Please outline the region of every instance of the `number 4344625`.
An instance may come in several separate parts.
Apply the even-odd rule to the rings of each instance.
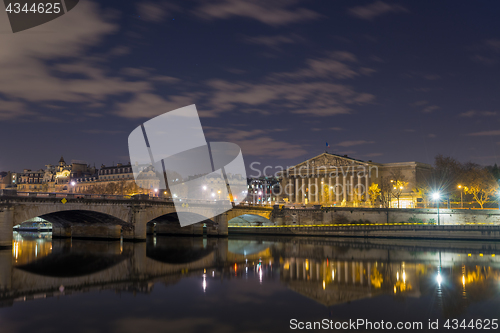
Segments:
[[[448,319],[443,326],[444,328],[449,329],[481,329],[485,330],[492,329],[496,330],[499,326],[498,323],[498,319],[475,319],[477,320],[471,319],[470,321],[462,320],[461,322],[457,319],[451,319],[453,320]]]
[[[15,13],[15,14],[23,12],[26,13],[40,13],[53,14],[51,13],[57,14],[61,12],[61,3],[45,3],[41,2],[36,4],[36,3],[32,4],[29,8],[27,3],[21,4],[23,3],[9,3],[5,10],[9,13]]]

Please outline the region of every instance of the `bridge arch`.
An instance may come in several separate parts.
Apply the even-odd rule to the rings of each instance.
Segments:
[[[127,225],[129,224],[129,207],[117,204],[113,205],[94,204],[88,203],[84,204],[75,202],[64,204],[58,200],[56,203],[50,202],[38,202],[35,204],[19,204],[14,211],[12,222],[12,227],[30,219],[37,217],[43,218],[54,224],[65,226],[72,223],[98,223],[101,219],[101,223]]]
[[[269,219],[264,216],[255,214],[243,214],[238,216],[234,217],[228,221],[228,226],[234,225],[239,226],[237,225],[256,226],[274,224]]]
[[[177,235],[181,234],[203,236],[203,228],[205,224],[208,227],[217,227],[218,223],[211,219],[207,219],[200,214],[188,212],[172,212],[157,217],[146,224],[150,233],[156,232],[154,233],[161,235],[175,234]],[[187,226],[181,227],[179,221],[179,215],[181,215],[185,218],[195,220],[203,219],[202,221]]]

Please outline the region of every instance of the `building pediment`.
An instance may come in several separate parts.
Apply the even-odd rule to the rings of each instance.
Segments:
[[[344,167],[356,165],[367,165],[367,163],[362,161],[351,158],[328,153],[324,153],[300,163],[295,166],[290,168],[291,170],[296,169],[309,167],[310,168],[314,167],[315,168],[324,168],[328,169],[337,167]]]

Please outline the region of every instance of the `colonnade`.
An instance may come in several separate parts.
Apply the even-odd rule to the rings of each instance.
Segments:
[[[301,176],[301,175],[285,177],[282,182],[282,192],[284,198],[288,198],[288,202],[293,203],[314,203],[323,204],[327,203],[356,202],[361,202],[364,194],[364,201],[369,202],[368,189],[370,185],[368,172],[363,175],[355,174],[344,175],[340,174],[333,177],[326,175],[317,175]]]

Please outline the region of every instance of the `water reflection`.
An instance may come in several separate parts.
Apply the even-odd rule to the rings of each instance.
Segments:
[[[246,280],[258,283],[249,293],[258,293],[258,289],[267,286],[275,290],[287,290],[298,296],[301,301],[308,299],[318,305],[331,309],[355,302],[372,299],[383,299],[386,304],[408,300],[427,300],[422,311],[447,318],[466,316],[471,306],[498,298],[500,274],[500,264],[495,243],[455,242],[428,243],[391,240],[392,245],[383,240],[316,239],[300,238],[251,238],[245,237],[225,239],[156,236],[149,238],[146,243],[138,243],[51,239],[50,234],[15,234],[13,251],[0,251],[0,302],[5,306],[11,306],[19,302],[48,297],[111,290],[116,292],[154,294],[156,288],[169,288],[173,290],[184,288],[180,281],[196,279],[199,289],[188,291],[206,294],[212,290],[222,292],[219,286],[222,282],[237,283],[244,289]],[[270,303],[276,300],[267,298]]]
[[[13,248],[12,255],[15,263],[20,265],[28,263],[34,260],[39,259],[51,253],[52,249],[51,241],[52,237],[50,232],[35,232],[24,231],[20,232],[14,232],[13,239]]]

